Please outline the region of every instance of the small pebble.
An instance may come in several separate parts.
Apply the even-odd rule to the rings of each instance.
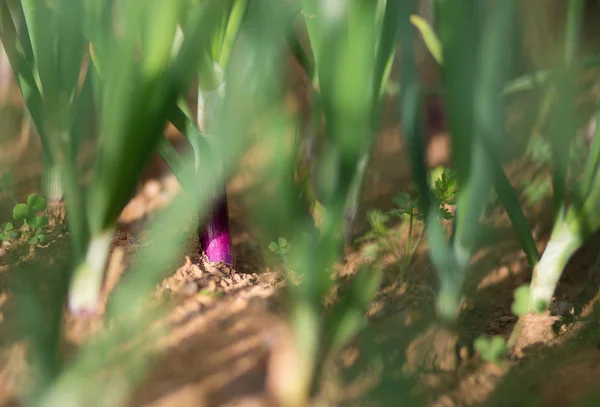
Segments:
[[[160,182],[156,180],[149,180],[144,186],[143,192],[144,194],[147,198],[151,198],[155,197],[160,194],[162,188]]]
[[[181,290],[181,291],[184,295],[188,295],[190,296],[195,294],[199,291],[199,287],[196,281],[191,281],[185,284],[184,284]]]
[[[0,257],[2,257],[6,255],[7,251],[5,249],[1,248],[0,249]]]
[[[212,264],[206,264],[205,267],[206,267],[206,271],[212,274],[220,276],[224,276],[225,274],[216,266]]]
[[[202,278],[204,274],[204,273],[200,267],[197,265],[195,264],[191,266],[192,273],[191,274],[196,278]]]

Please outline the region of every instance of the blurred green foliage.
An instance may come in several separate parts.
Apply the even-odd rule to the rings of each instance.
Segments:
[[[236,171],[243,171],[242,156],[252,148],[264,151],[261,185],[271,192],[249,213],[264,246],[281,258],[289,282],[285,289],[287,317],[294,330],[294,343],[301,356],[292,379],[278,396],[286,407],[301,407],[320,392],[328,366],[335,364],[339,352],[369,328],[367,312],[383,281],[382,258],[391,254],[404,284],[422,236],[427,240],[427,254],[438,276],[437,317],[455,323],[483,224],[488,197],[495,190],[534,272],[531,284],[515,290],[512,312],[519,317],[547,308],[569,258],[598,229],[600,190],[600,138],[597,133],[588,149],[576,137],[573,78],[580,67],[598,63],[598,58],[577,59],[577,47],[583,2],[568,0],[565,27],[564,55],[558,68],[513,79],[511,55],[518,13],[517,0],[505,0],[484,6],[476,0],[434,0],[435,22],[415,15],[417,1],[315,0],[276,2],[265,0],[150,0],[17,1],[0,0],[0,37],[41,143],[46,177],[64,197],[68,216],[70,261],[51,304],[40,303],[36,282],[23,279],[21,305],[24,323],[32,340],[31,353],[35,374],[22,403],[34,406],[120,406],[144,379],[155,356],[146,345],[124,353],[122,345],[138,338],[148,345],[165,332],[142,333],[169,310],[166,304],[150,309],[150,296],[180,255],[191,230],[190,219],[208,218],[215,195]],[[185,190],[148,225],[149,241],[109,298],[103,317],[110,329],[83,346],[68,360],[61,355],[60,340],[65,304],[77,316],[96,311],[105,268],[118,217],[130,199],[151,156],[158,151],[172,169]],[[523,155],[552,170],[548,183],[530,182],[523,194],[531,201],[552,192],[555,225],[546,250],[540,257],[517,193],[501,166],[508,96],[546,85],[559,95],[550,106],[548,137],[532,138]],[[355,242],[364,243],[363,256],[376,259],[369,267],[364,266],[341,286],[335,268],[342,260],[348,220],[355,216],[385,97],[396,99],[414,187],[396,191],[393,210],[368,209],[369,231]],[[426,166],[424,129],[420,109],[427,90],[421,83],[413,51],[418,32],[440,66],[439,94],[446,104],[453,168],[430,169]],[[23,224],[3,223],[0,240],[16,240],[22,235],[32,247],[47,240],[46,200],[35,194],[13,207],[13,219]],[[310,81],[310,126],[298,126],[298,118],[285,109],[284,60],[290,50],[297,57]],[[477,338],[473,345],[485,361],[498,362],[507,355],[520,324],[512,337]],[[323,149],[308,157],[307,173],[294,177],[303,144],[291,137],[321,137]],[[163,133],[170,122],[190,141],[191,151],[180,155]],[[84,179],[80,156],[87,142],[93,147],[92,176]],[[199,111],[191,112],[184,99],[197,81]],[[306,194],[322,217],[318,231],[302,200]],[[5,172],[0,179],[0,193],[14,198],[12,177]],[[395,221],[408,231],[405,245],[399,248],[399,231],[391,226]],[[399,68],[397,92],[386,94],[394,70]],[[47,322],[41,317],[47,306],[53,315]],[[397,398],[408,397],[409,390],[401,387]],[[100,375],[110,369],[117,379]],[[399,62],[395,51],[403,49]]]

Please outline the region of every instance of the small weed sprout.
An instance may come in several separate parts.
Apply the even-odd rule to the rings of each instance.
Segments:
[[[14,229],[14,225],[10,222],[7,222],[2,225],[0,235],[0,240],[4,241],[8,241],[16,239],[18,236],[18,232]]]
[[[523,194],[526,199],[526,202],[530,205],[534,205],[540,202],[551,194],[552,190],[551,177],[540,175],[531,180],[524,180],[520,183],[523,188]]]
[[[290,268],[290,264],[288,256],[290,246],[285,238],[279,237],[277,241],[272,241],[268,246],[270,251],[278,256],[287,270]]]
[[[501,336],[497,335],[490,338],[480,337],[475,340],[474,345],[475,350],[479,353],[482,359],[490,363],[499,364],[507,354],[507,347],[504,338]]]
[[[288,243],[286,239],[281,237],[280,237],[277,242],[271,242],[268,247],[270,251],[282,257],[285,257],[288,251]]]
[[[403,265],[401,269],[400,277],[404,283],[407,278],[408,267],[415,251],[418,246],[423,235],[422,232],[412,250],[411,249],[414,221],[417,220],[421,221],[425,218],[422,213],[418,212],[417,207],[418,198],[412,199],[408,193],[402,191],[393,201],[399,207],[396,209],[391,211],[391,215],[407,219],[408,223],[408,234],[404,252],[404,258]]]
[[[31,194],[28,198],[26,203],[17,203],[13,209],[13,220],[22,222],[21,226],[17,228],[10,222],[3,223],[0,233],[0,240],[7,241],[16,240],[20,237],[24,237],[31,246],[47,242],[47,236],[44,232],[48,224],[48,217],[42,213],[47,207],[47,201],[43,198],[35,194]]]
[[[550,143],[539,135],[535,134],[529,141],[526,148],[526,156],[530,159],[535,163],[541,165],[550,165],[552,162],[552,155]]]
[[[408,269],[423,236],[423,232],[417,237],[416,242],[413,243],[415,221],[424,221],[424,215],[418,210],[418,195],[402,191],[393,200],[397,207],[385,213],[377,210],[368,211],[368,219],[371,229],[357,241],[374,241],[363,248],[363,256],[377,258],[381,251],[393,255],[399,267],[399,279],[406,283]],[[432,194],[438,205],[439,211],[438,216],[445,220],[452,220],[453,216],[448,207],[456,204],[457,182],[456,172],[448,168],[440,167],[432,171]],[[400,218],[408,228],[407,240],[402,255],[399,255],[394,247],[393,233],[388,226],[390,218]]]
[[[379,210],[369,210],[367,214],[370,230],[357,239],[357,243],[369,241],[370,243],[365,246],[362,251],[362,256],[368,258],[378,259],[382,246],[384,246],[384,249],[392,254],[399,263],[399,258],[396,253],[391,240],[390,240],[392,232],[388,225],[390,215]]]

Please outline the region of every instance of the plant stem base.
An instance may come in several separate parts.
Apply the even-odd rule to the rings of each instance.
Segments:
[[[111,229],[101,233],[91,240],[87,252],[85,260],[75,271],[69,288],[68,305],[69,311],[74,315],[81,317],[86,317],[97,314],[99,310],[99,303],[104,274],[114,230]]]

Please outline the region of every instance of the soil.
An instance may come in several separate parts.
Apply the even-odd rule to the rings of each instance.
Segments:
[[[473,349],[473,340],[482,335],[509,336],[517,319],[510,313],[514,289],[530,281],[531,271],[503,211],[492,207],[486,218],[487,233],[474,260],[457,324],[449,327],[434,320],[433,305],[438,282],[426,256],[426,242],[422,244],[408,272],[408,284],[398,284],[397,265],[393,257],[385,260],[383,281],[368,312],[369,328],[356,337],[326,369],[323,385],[314,405],[453,406],[556,406],[597,405],[597,384],[600,380],[600,340],[592,307],[598,296],[597,265],[600,237],[596,236],[573,257],[555,295],[555,316],[549,313],[531,321],[512,354],[499,365],[484,362]],[[171,273],[156,290],[156,297],[172,306],[165,321],[167,329],[155,346],[161,356],[153,361],[149,372],[132,392],[125,405],[133,407],[204,406],[276,406],[282,382],[298,361],[290,327],[285,318],[284,283],[279,269],[253,234],[244,193],[256,182],[241,170],[228,184],[233,242],[237,261],[235,268],[207,266],[198,252],[196,241],[190,241]],[[19,309],[20,298],[28,294],[21,282],[35,281],[40,305],[60,297],[56,290],[64,280],[70,259],[66,231],[59,221],[46,245],[32,248],[25,244],[0,248],[0,406],[17,406],[21,387],[30,380],[27,325]],[[150,164],[136,194],[121,215],[119,230],[114,240],[103,295],[105,302],[144,242],[143,225],[169,203],[180,187],[157,156]],[[391,209],[393,195],[409,186],[409,167],[395,114],[397,107],[389,103],[374,147],[355,235],[360,237],[366,229],[366,209]],[[39,190],[40,156],[38,140],[19,131],[3,129],[1,144],[19,150],[19,158],[1,162],[2,169],[18,174],[17,195],[20,199]],[[67,317],[61,341],[67,357],[106,328],[100,319],[84,320]],[[443,129],[433,128],[428,136],[428,161],[431,166],[450,164],[449,137]],[[551,217],[547,200],[526,208],[540,251],[545,247]],[[349,247],[336,275],[341,285],[366,262],[360,243]],[[521,162],[506,164],[507,173],[515,186],[533,174],[524,170]],[[0,219],[9,219],[12,202],[5,195],[0,203]],[[523,143],[521,132],[506,142],[515,148]],[[172,131],[172,141],[182,149],[185,142]],[[402,248],[406,235],[399,228],[397,245]],[[301,77],[295,85],[302,87]]]

